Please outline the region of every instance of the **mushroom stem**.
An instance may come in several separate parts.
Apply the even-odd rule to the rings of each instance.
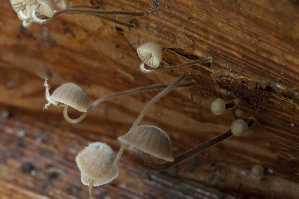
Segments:
[[[93,8],[75,7],[71,7],[73,8],[68,8],[64,10],[60,10],[56,12],[55,11],[56,16],[64,14],[79,14],[96,15],[115,15],[132,16],[145,16],[146,14],[147,13],[143,11],[139,12],[123,11],[118,11],[102,10]]]
[[[172,162],[167,162],[160,164],[153,161],[148,153],[143,152],[143,157],[145,165],[150,168],[154,170],[160,171],[165,170],[188,158],[194,155],[211,147],[228,138],[232,136],[233,135],[231,131],[231,130],[228,131],[210,140],[200,144],[197,146],[175,157],[175,160]],[[250,127],[257,121],[252,117],[250,117],[246,122],[248,126],[249,127]]]
[[[146,113],[154,103],[169,92],[181,82],[187,75],[186,73],[185,73],[181,75],[176,81],[171,84],[165,89],[153,98],[144,108],[138,117],[135,121],[131,128],[132,129],[137,126]],[[115,161],[116,164],[115,164],[117,167],[117,163],[118,163],[121,156],[125,147],[126,147],[126,144],[122,144],[122,145],[119,151]]]
[[[144,68],[144,64],[149,58],[150,60],[151,55],[148,55],[143,61],[140,66],[140,70],[145,73],[150,73],[163,72],[172,70],[179,69],[190,66],[196,64],[211,63],[213,59],[212,57],[205,58],[196,60],[186,63],[170,67],[171,68],[157,69],[153,70],[149,70]]]
[[[131,29],[135,29],[135,24],[133,23],[128,23],[122,22],[116,19],[112,19],[108,17],[105,16],[108,15],[113,15],[132,16],[145,16],[147,12],[141,11],[141,12],[121,11],[111,11],[96,9],[101,7],[99,6],[89,7],[85,6],[77,6],[79,7],[74,7],[63,10],[55,11],[52,17],[44,19],[42,19],[38,18],[35,14],[35,9],[32,14],[33,20],[33,22],[41,25],[45,24],[49,22],[58,16],[64,14],[84,14],[96,16],[105,20],[113,22],[121,25],[126,26]]]
[[[95,199],[93,192],[93,188],[94,180],[90,178],[89,181],[89,193],[90,199]]]
[[[117,166],[119,162],[119,160],[124,150],[124,149],[127,145],[126,144],[122,144],[120,149],[116,157],[115,162],[115,164],[114,162],[115,166]]]
[[[158,85],[142,87],[137,88],[126,91],[119,92],[107,95],[98,99],[89,106],[86,113],[83,113],[79,118],[75,119],[70,119],[67,113],[68,105],[64,106],[63,114],[65,119],[69,122],[72,123],[77,123],[83,120],[87,115],[95,106],[104,101],[115,98],[128,95],[133,94],[140,92],[143,92],[153,90],[161,89],[165,88],[170,85],[163,84],[159,84],[161,85]],[[180,84],[176,87],[191,87],[197,84],[198,83],[194,80],[192,80],[192,81]]]
[[[228,103],[225,104],[225,109],[229,109],[235,107],[237,104],[238,106],[239,100],[238,99],[234,99],[232,100]]]
[[[187,75],[186,73],[185,73],[181,75],[176,81],[171,84],[165,89],[153,98],[146,106],[142,111],[138,117],[135,121],[131,128],[131,129],[137,126],[146,113],[154,103],[169,92],[181,82]]]
[[[151,58],[152,54],[148,54],[144,59],[140,65],[140,70],[145,73],[150,73],[152,71],[157,71],[155,70],[148,70],[144,68],[144,64]]]

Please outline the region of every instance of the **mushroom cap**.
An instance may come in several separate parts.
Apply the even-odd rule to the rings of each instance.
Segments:
[[[211,106],[211,110],[213,114],[217,115],[221,115],[225,110],[226,109],[226,105],[224,101],[220,99],[216,99],[216,100],[212,102]]]
[[[55,5],[61,9],[63,9],[63,10],[67,8],[68,5],[70,0],[55,0]]]
[[[158,158],[166,160],[170,162],[174,161],[174,159],[172,149],[172,144],[170,139],[166,132],[155,126],[145,125],[141,125],[132,129],[126,134],[120,137],[118,137],[119,141],[125,144],[129,145]]]
[[[248,129],[247,123],[243,120],[241,119],[237,119],[239,120],[234,121],[231,126],[231,130],[232,134],[236,136],[240,136],[244,134]]]
[[[83,90],[78,86],[72,83],[67,83],[62,85],[55,90],[50,97],[51,100],[56,102],[64,104],[72,107],[82,112],[87,112],[88,107],[90,106],[90,102],[87,96]]]
[[[76,161],[77,165],[80,170],[86,177],[91,178],[95,180],[102,180],[106,178],[110,172],[113,167],[114,159],[113,151],[111,147],[104,143],[99,142],[95,142],[90,144],[76,156]]]
[[[144,61],[144,60],[149,54],[151,55],[150,59],[145,62],[148,66],[155,68],[157,68],[161,62],[162,60],[162,51],[159,45],[158,44],[149,42],[150,43],[146,43],[141,46],[137,48],[137,53],[141,60]]]
[[[119,172],[116,166],[113,164],[112,168],[110,170],[109,174],[104,178],[100,180],[94,180],[93,186],[98,186],[109,183],[110,182],[118,176]],[[85,185],[89,186],[89,179],[90,179],[85,173],[81,172],[81,182]]]
[[[10,2],[14,10],[18,13],[20,11],[25,11],[23,10],[28,9],[25,7],[29,6],[28,8],[30,8],[34,3],[35,2],[37,1],[35,0],[10,0]]]
[[[37,0],[38,4],[39,3],[37,7],[35,8],[36,12],[37,12],[44,15],[48,17],[53,17],[55,5],[54,2],[54,0]]]
[[[255,179],[259,179],[263,176],[264,172],[264,168],[262,166],[258,165],[253,165],[251,169],[251,174],[250,172],[251,177],[253,177]]]
[[[244,111],[243,110],[238,108],[238,109],[235,110],[235,116],[240,118],[241,117],[244,115]]]
[[[54,0],[10,0],[10,2],[14,10],[18,13],[21,11],[22,13],[28,17],[30,17],[30,13],[34,10],[39,13],[44,15],[48,17],[52,17],[54,13],[54,6],[55,8]]]

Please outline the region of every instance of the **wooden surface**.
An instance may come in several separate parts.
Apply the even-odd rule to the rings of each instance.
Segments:
[[[99,105],[79,124],[70,124],[64,120],[61,108],[52,106],[47,110],[42,111],[45,104],[43,80],[35,72],[34,67],[44,67],[49,69],[51,92],[61,84],[71,82],[78,84],[87,94],[91,101],[108,94],[137,87],[161,83],[171,83],[183,72],[190,73],[186,81],[193,79],[198,80],[199,85],[191,89],[180,88],[169,93],[153,106],[141,123],[159,126],[169,134],[172,140],[175,155],[185,151],[228,130],[236,117],[233,110],[229,110],[220,116],[213,115],[210,110],[210,103],[217,98],[222,98],[227,102],[237,97],[242,103],[237,107],[244,110],[246,116],[253,116],[259,121],[244,136],[231,138],[212,148],[187,160],[164,172],[151,171],[144,166],[140,151],[128,147],[121,158],[119,168],[120,174],[112,183],[95,189],[96,198],[280,198],[297,198],[299,194],[299,136],[298,132],[299,118],[299,83],[298,79],[299,67],[299,2],[295,0],[273,0],[250,1],[224,0],[220,1],[174,0],[134,1],[128,0],[112,1],[104,0],[100,2],[104,10],[117,10],[146,11],[148,16],[140,18],[118,17],[125,22],[134,21],[139,25],[134,31],[92,16],[77,15],[60,17],[43,26],[35,25],[27,29],[23,28],[19,19],[8,1],[1,0],[0,29],[0,108],[2,115],[0,122],[0,198],[88,198],[88,187],[80,183],[80,173],[75,163],[75,155],[90,142],[97,141],[106,142],[117,152],[120,146],[117,137],[126,133],[144,106],[158,91],[137,94],[109,101]],[[187,62],[194,59],[212,56],[214,60],[211,64],[193,66],[179,71],[155,74],[143,74],[139,69],[140,61],[136,53],[137,46],[149,41],[159,43],[163,49],[163,67]],[[264,178],[259,181],[250,177],[250,169],[255,163],[265,168]],[[91,2],[76,0],[71,5],[90,5]],[[69,110],[71,118],[79,116],[78,112]]]

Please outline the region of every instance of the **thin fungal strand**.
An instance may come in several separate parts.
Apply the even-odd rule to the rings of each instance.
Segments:
[[[46,88],[45,93],[45,97],[48,102],[43,109],[43,112],[45,108],[47,110],[50,105],[52,104],[56,106],[57,106],[57,103],[50,99],[50,95],[49,91],[50,87],[47,82],[47,78],[44,83],[44,85]]]

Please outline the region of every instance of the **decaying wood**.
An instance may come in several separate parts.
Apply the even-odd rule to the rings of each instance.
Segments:
[[[133,1],[129,0],[112,1],[100,0],[103,10],[116,10],[147,11],[147,17],[133,18],[117,17],[125,22],[134,21],[137,25],[136,30],[131,30],[95,17],[82,15],[60,16],[44,26],[34,25],[26,29],[21,26],[21,22],[11,7],[9,1],[1,0],[0,27],[0,108],[2,112],[0,140],[0,198],[88,198],[88,187],[80,183],[80,173],[75,164],[75,155],[90,142],[96,141],[107,142],[116,152],[120,146],[117,137],[126,133],[144,106],[158,91],[147,92],[108,101],[97,106],[80,124],[68,124],[63,117],[61,108],[51,106],[48,110],[42,111],[45,104],[43,80],[35,72],[35,67],[44,67],[49,69],[51,92],[61,84],[71,82],[78,84],[87,94],[91,101],[108,94],[137,87],[161,83],[171,83],[183,72],[189,73],[187,80],[195,79],[199,84],[193,88],[178,88],[168,94],[155,104],[143,119],[141,124],[150,124],[158,126],[169,134],[172,140],[175,155],[185,151],[228,130],[236,117],[233,110],[229,110],[220,116],[213,115],[210,110],[210,103],[217,98],[222,98],[227,102],[237,97],[242,103],[237,107],[244,110],[246,116],[253,116],[259,121],[244,136],[231,138],[173,167],[165,172],[157,172],[147,169],[143,164],[141,152],[129,147],[125,151],[120,161],[120,174],[112,183],[94,189],[97,198],[297,198],[299,194],[299,136],[298,132],[299,118],[299,80],[299,2],[295,0],[277,0],[245,1],[225,0],[220,1],[174,0]],[[163,47],[163,67],[174,65],[209,56],[213,57],[213,64],[197,65],[177,71],[155,74],[145,74],[139,71],[140,61],[136,53],[136,48],[146,42],[156,42]],[[250,177],[250,169],[255,163],[265,168],[264,178],[259,181]],[[71,5],[90,5],[98,2],[74,0]],[[69,110],[70,117],[79,117],[79,112]]]

